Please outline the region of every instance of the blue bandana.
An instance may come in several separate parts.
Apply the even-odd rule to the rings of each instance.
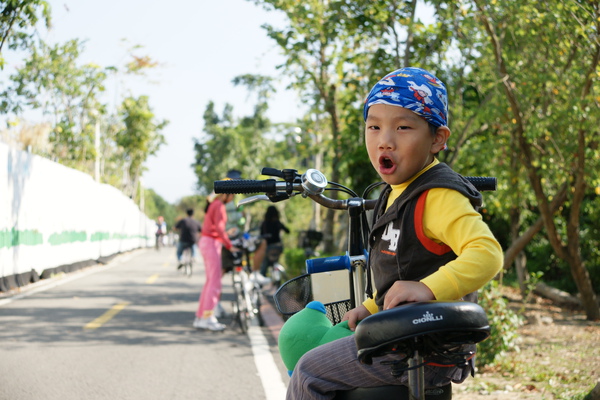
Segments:
[[[374,86],[364,102],[364,119],[366,120],[370,106],[377,104],[384,104],[402,107],[410,110],[422,117],[436,127],[447,126],[447,93],[444,84],[436,77],[428,71],[418,68],[407,67],[395,71],[387,75]]]

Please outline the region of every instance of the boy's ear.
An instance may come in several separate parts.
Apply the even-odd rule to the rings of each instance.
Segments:
[[[432,144],[431,151],[434,155],[435,154],[445,149],[447,141],[451,133],[450,129],[446,126],[437,127]]]

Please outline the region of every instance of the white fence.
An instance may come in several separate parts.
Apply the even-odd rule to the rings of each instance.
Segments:
[[[95,260],[137,248],[154,245],[155,223],[142,213],[133,201],[112,186],[95,182],[91,176],[35,155],[11,148],[0,142],[0,281],[6,277],[22,277],[34,279],[46,271],[84,261]]]

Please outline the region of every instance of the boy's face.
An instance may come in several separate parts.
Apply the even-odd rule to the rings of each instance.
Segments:
[[[435,135],[432,134],[427,121],[409,110],[401,107],[383,104],[375,104],[369,108],[365,130],[366,146],[370,160],[373,166],[385,182],[392,185],[397,185],[405,182],[426,166],[432,162],[435,154],[443,149],[450,132],[446,126],[438,128]]]

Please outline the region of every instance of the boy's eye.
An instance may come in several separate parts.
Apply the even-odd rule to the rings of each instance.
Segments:
[[[411,128],[408,126],[400,126],[396,129],[400,130],[404,130],[409,129]]]
[[[378,130],[379,128],[379,126],[372,125],[367,128],[370,130]]]

